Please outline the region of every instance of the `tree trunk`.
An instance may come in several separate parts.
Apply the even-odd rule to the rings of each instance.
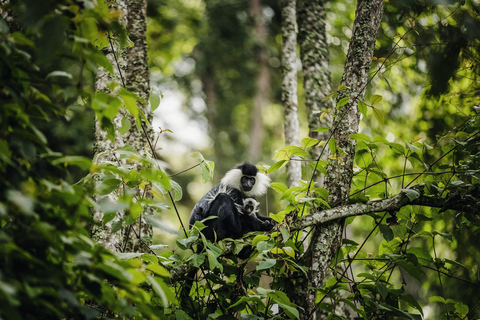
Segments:
[[[286,145],[293,145],[300,146],[300,139],[298,115],[297,82],[297,66],[296,68],[297,53],[296,48],[297,44],[296,39],[297,26],[296,19],[296,0],[283,0],[282,3],[282,72],[283,76],[282,89],[282,101],[284,109],[284,115],[285,119],[284,126],[285,141]],[[287,187],[298,186],[302,171],[300,158],[294,157],[287,165]]]
[[[347,154],[341,155],[336,151],[336,157],[343,161],[334,160],[327,170],[327,175],[325,183],[330,196],[330,203],[336,204],[343,204],[350,191],[350,185],[353,174],[353,166],[355,147],[355,141],[349,138],[350,134],[358,132],[359,114],[357,107],[357,101],[363,99],[368,78],[371,60],[375,46],[376,37],[383,13],[383,0],[360,0],[358,2],[351,40],[341,84],[349,87],[338,95],[337,101],[344,97],[350,97],[350,102],[339,110],[332,128],[335,141],[338,149],[342,149]],[[311,239],[309,248],[305,255],[305,265],[309,267],[308,282],[301,278],[292,295],[297,303],[305,309],[302,319],[315,318],[315,302],[317,289],[323,281],[336,251],[340,245],[344,221],[342,220],[324,224],[320,227],[316,228]]]
[[[150,89],[146,41],[146,0],[130,0],[126,1],[120,0],[110,7],[119,11],[121,16],[118,21],[128,29],[130,38],[134,44],[132,47],[122,49],[113,35],[112,40],[112,47],[108,49],[107,57],[114,67],[115,73],[113,77],[104,69],[100,67],[96,81],[96,91],[110,92],[107,85],[113,81],[122,84],[131,92],[138,95],[146,104],[139,106],[150,121],[153,117],[148,107],[148,101]],[[100,163],[105,162],[113,162],[121,166],[126,164],[117,157],[113,151],[128,144],[140,153],[144,155],[144,149],[148,142],[146,136],[135,127],[135,119],[121,110],[113,120],[116,132],[114,141],[107,139],[106,132],[101,129],[100,124],[96,121],[96,138],[94,150],[96,161]],[[152,237],[152,229],[150,225],[145,224],[141,217],[133,225],[125,226],[119,232],[111,233],[112,223],[123,220],[125,212],[117,212],[115,219],[101,227],[94,227],[92,231],[92,237],[101,244],[114,252],[133,251],[146,251],[138,238]],[[116,130],[122,126],[121,121],[124,116],[133,124],[126,134],[122,135]],[[102,221],[103,213],[95,210],[93,218],[97,221]],[[118,195],[112,193],[107,196],[111,202],[118,202]],[[100,201],[99,196],[95,200]],[[141,195],[138,189],[137,194]]]
[[[256,58],[259,68],[256,80],[256,93],[254,97],[252,115],[251,121],[252,125],[250,137],[249,155],[250,161],[254,162],[260,157],[263,140],[263,125],[262,110],[263,106],[267,104],[269,100],[270,82],[270,78],[268,66],[268,55],[266,45],[268,35],[262,12],[262,8],[260,0],[251,0],[250,8],[251,10],[254,22],[253,32],[257,45],[257,56]]]
[[[309,129],[309,136],[320,141],[326,141],[329,135],[329,131],[320,133],[315,131],[318,127],[331,127],[332,123],[332,116],[326,116],[320,119],[321,113],[330,109],[333,110],[334,104],[332,99],[325,101],[322,100],[332,92],[331,75],[329,69],[329,60],[328,47],[326,39],[326,14],[324,8],[324,0],[299,0],[298,16],[299,30],[298,40],[300,48],[302,67],[304,78],[305,104],[307,109]],[[321,153],[322,147],[313,147],[310,151],[312,159],[317,160]],[[323,176],[316,172],[315,179],[320,186],[323,186]],[[325,149],[322,155],[322,159],[327,159],[329,154],[328,149]]]

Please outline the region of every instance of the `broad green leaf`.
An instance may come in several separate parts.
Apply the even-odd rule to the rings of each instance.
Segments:
[[[434,236],[439,235],[442,237],[445,237],[443,238],[450,240],[448,241],[453,241],[452,235],[448,233],[441,233],[434,231],[433,234]]]
[[[420,193],[413,189],[402,189],[402,193],[403,193],[408,197],[410,201],[412,201],[419,198],[420,197]]]
[[[388,291],[387,287],[381,282],[379,280],[376,284],[378,291],[384,300],[388,295]]]
[[[362,101],[358,101],[357,107],[364,117],[367,117],[367,111],[368,109],[367,104],[366,104]]]
[[[334,91],[336,92],[333,92],[329,94],[326,96],[325,97],[322,101],[324,101],[322,102],[326,101],[336,94],[338,92]]]
[[[127,117],[123,117],[121,122],[122,126],[118,129],[120,134],[125,134],[129,131],[131,127],[131,123],[129,119]]]
[[[278,170],[284,166],[288,163],[288,160],[281,160],[277,162],[276,162],[271,166],[268,168],[267,173],[270,173]]]
[[[314,130],[316,132],[325,132],[329,130],[329,128],[327,127],[320,127]]]
[[[379,109],[372,107],[374,115],[377,120],[380,124],[383,124],[384,122],[384,116],[383,114]]]
[[[432,302],[436,302],[446,304],[446,302],[444,298],[439,296],[431,296],[430,298],[429,296],[429,301]]]
[[[412,153],[417,151],[420,150],[419,148],[414,145],[409,143],[410,142],[406,142],[406,144],[408,148]]]
[[[120,184],[122,181],[118,179],[108,179],[106,180],[101,182],[101,183],[98,187],[97,185],[97,190],[98,194],[102,195],[106,195],[117,189]]]
[[[284,311],[290,319],[299,319],[299,313],[297,309],[295,307],[287,305],[288,304],[282,303],[277,301],[278,304]]]
[[[156,110],[158,107],[163,96],[161,92],[160,91],[156,89],[152,89],[150,94],[149,98],[151,109],[152,112]]]
[[[343,97],[345,98],[341,98],[337,103],[336,107],[339,108],[346,105],[350,100],[350,98],[348,97]]]
[[[331,154],[335,154],[336,152],[336,145],[335,140],[332,136],[328,144],[329,148]]]
[[[390,241],[394,238],[394,235],[392,229],[388,226],[384,224],[381,224],[380,223],[379,228],[385,240]]]
[[[53,160],[51,163],[54,165],[64,164],[65,165],[72,165],[77,166],[85,170],[89,170],[91,166],[92,162],[89,158],[80,156],[65,156],[58,159]]]
[[[267,259],[262,261],[257,265],[256,270],[258,271],[262,270],[269,269],[275,265],[276,264],[276,260],[274,259]]]
[[[181,187],[178,183],[173,180],[170,180],[170,183],[172,187],[174,201],[179,201],[181,200],[183,196],[183,192]]]
[[[257,235],[257,237],[256,235],[252,241],[252,245],[254,246],[258,246],[257,245],[260,241],[264,241],[269,240],[269,236],[265,235]]]
[[[370,103],[372,106],[380,102],[383,98],[381,95],[372,95],[370,99]]]
[[[358,141],[362,141],[366,142],[371,143],[372,141],[370,137],[364,134],[360,133],[354,133],[356,134],[351,134],[349,137],[354,140]]]
[[[311,138],[303,138],[301,142],[302,148],[307,149],[307,148],[315,146],[319,141],[317,139]]]

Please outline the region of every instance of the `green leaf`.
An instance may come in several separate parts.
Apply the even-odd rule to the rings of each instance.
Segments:
[[[402,189],[402,193],[404,193],[409,199],[411,201],[418,199],[420,197],[420,193],[413,189]]]
[[[329,128],[327,127],[320,127],[314,130],[316,132],[325,132],[329,130]]]
[[[152,88],[149,99],[152,112],[156,110],[158,107],[160,103],[160,102],[163,97],[162,93],[158,90],[154,88]]]
[[[382,102],[383,97],[380,95],[372,95],[370,99],[370,103],[372,106],[380,102],[381,100]]]
[[[423,310],[422,308],[416,299],[410,294],[403,294],[398,298],[405,301],[420,312],[423,316]]]
[[[376,284],[378,291],[384,300],[388,295],[388,291],[387,287],[381,282],[379,280]]]
[[[465,319],[469,312],[469,307],[466,305],[460,302],[456,302],[454,306],[455,308],[456,314],[457,312],[461,319]]]
[[[187,238],[181,239],[177,239],[177,244],[182,250],[186,250],[190,248],[190,247],[198,238],[198,236],[192,236]]]
[[[193,263],[191,264],[198,268],[201,264],[202,265],[205,260],[205,254],[194,254],[189,260]]]
[[[117,222],[113,222],[111,228],[111,232],[113,233],[117,232],[123,228],[123,221],[115,221]]]
[[[277,301],[277,303],[291,319],[299,319],[299,313],[297,309],[295,307],[287,305],[287,304]]]
[[[414,145],[413,145],[408,142],[406,142],[406,144],[408,148],[412,153],[417,151],[420,150],[419,148]]]
[[[341,98],[337,103],[336,107],[339,108],[347,104],[350,100],[350,98],[348,97],[343,97],[345,98]]]
[[[211,250],[208,249],[206,250],[209,263],[209,266],[210,270],[214,270],[217,266],[222,269],[223,269],[222,265],[219,263],[216,256]]]
[[[364,117],[367,117],[367,113],[368,107],[367,109],[367,104],[364,104],[366,103],[362,101],[358,101],[357,107]]]
[[[407,249],[407,252],[413,254],[419,259],[426,260],[423,262],[428,262],[432,261],[432,258],[429,253],[424,250],[423,248],[417,247],[411,247]]]
[[[276,260],[274,259],[267,259],[262,261],[257,265],[256,270],[258,271],[262,270],[269,269],[274,266],[275,266],[276,262]]]
[[[51,163],[54,165],[63,164],[68,165],[72,165],[77,166],[85,170],[89,170],[91,166],[92,162],[91,159],[85,157],[79,156],[65,156],[58,159],[53,160]]]
[[[73,78],[71,74],[67,72],[63,71],[61,71],[57,70],[50,73],[46,76],[46,80],[47,79],[58,77],[62,77],[66,78],[71,79]]]
[[[270,173],[278,170],[284,166],[288,163],[288,160],[281,160],[275,163],[271,166],[268,168],[267,173]]]
[[[215,166],[213,161],[209,161],[205,160],[202,164],[201,166],[202,178],[203,182],[205,183],[212,180],[214,175],[214,168]]]
[[[176,310],[175,311],[175,319],[178,320],[192,320],[192,319],[185,311],[178,309]]]
[[[421,269],[418,269],[412,262],[408,262],[404,260],[397,260],[396,263],[406,272],[411,276],[420,281],[421,271],[422,273]]]
[[[370,137],[364,134],[360,133],[354,133],[356,134],[351,134],[349,137],[354,140],[358,141],[362,141],[366,142],[371,143],[372,141]]]
[[[464,265],[456,261],[448,259],[444,259],[445,262],[455,266],[463,268],[467,270],[469,269]]]
[[[382,112],[376,108],[372,107],[374,114],[375,117],[380,124],[383,124],[384,122],[384,116]]]
[[[390,227],[384,224],[380,224],[379,227],[380,231],[382,234],[385,240],[389,241],[393,240],[394,236],[393,231]]]
[[[444,298],[439,296],[431,296],[429,299],[430,302],[436,302],[446,304],[446,302]]]
[[[183,192],[181,187],[178,183],[173,180],[170,180],[170,183],[172,187],[173,193],[174,202],[175,201],[179,201],[181,200],[183,196]]]
[[[169,294],[165,288],[169,288],[166,286],[161,279],[157,277],[153,277],[149,276],[148,278],[147,276],[147,283],[150,284],[153,290],[161,299],[162,303],[164,307],[168,307],[169,303],[169,300],[173,300],[174,296],[173,292]],[[163,283],[164,285],[160,285]]]
[[[256,245],[261,241],[265,241],[270,239],[270,237],[266,235],[257,235],[257,237],[256,235],[252,241],[252,245],[254,246],[258,246]]]
[[[335,91],[331,93],[326,96],[325,97],[322,101],[322,102],[326,101],[336,94],[337,92]]]
[[[118,128],[118,130],[121,135],[125,134],[129,131],[131,127],[131,123],[128,117],[123,117],[121,121],[122,126]]]
[[[317,139],[311,138],[303,138],[301,142],[302,148],[307,149],[307,148],[315,146],[319,141]]]
[[[101,183],[97,188],[97,190],[98,194],[102,195],[106,195],[117,189],[119,185],[122,181],[118,179],[108,179],[106,180],[101,182]]]
[[[352,240],[344,238],[343,240],[342,238],[342,244],[344,244],[353,246],[357,246],[360,245],[356,242]]]
[[[452,235],[447,233],[441,233],[434,231],[433,233],[434,237],[436,235],[440,235],[440,236],[445,238],[446,239],[450,240],[448,241],[453,241]]]
[[[336,152],[336,145],[335,140],[332,136],[328,144],[329,148],[331,154],[335,154]]]

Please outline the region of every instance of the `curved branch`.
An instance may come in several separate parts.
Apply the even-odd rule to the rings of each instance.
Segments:
[[[465,195],[447,198],[443,198],[424,195],[424,184],[419,184],[407,189],[403,189],[401,193],[393,197],[381,200],[364,203],[350,204],[319,211],[307,216],[300,217],[290,225],[290,230],[294,231],[336,220],[354,216],[358,216],[376,212],[396,211],[407,205],[415,205],[439,208],[446,210],[450,209],[462,212],[467,212],[480,215],[480,206],[474,196],[470,195]],[[194,269],[193,264],[185,263],[174,267],[165,266],[170,269],[173,282],[182,276]],[[226,250],[222,254],[228,254],[232,252],[233,246],[227,246]]]
[[[470,212],[475,214],[479,214],[480,208],[476,199],[470,195],[466,195],[449,198],[442,198],[424,195],[424,185],[420,184],[408,189],[403,189],[401,193],[393,197],[382,200],[368,202],[368,203],[344,205],[325,210],[319,211],[307,216],[301,217],[290,225],[291,230],[299,230],[310,226],[322,224],[331,221],[349,217],[362,215],[375,212],[395,211],[407,205],[415,205],[440,208],[444,210],[450,209],[465,212]]]

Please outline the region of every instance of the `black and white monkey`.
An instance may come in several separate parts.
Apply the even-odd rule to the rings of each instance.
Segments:
[[[191,214],[189,223],[191,227],[196,222],[204,219],[209,216],[215,216],[218,218],[205,221],[207,227],[202,232],[208,240],[220,240],[226,238],[238,239],[247,233],[253,231],[270,231],[276,223],[271,218],[258,215],[258,207],[259,203],[255,199],[256,196],[260,196],[265,194],[270,183],[270,179],[265,174],[261,173],[255,165],[246,162],[227,172],[218,185],[213,188],[197,202]]]

